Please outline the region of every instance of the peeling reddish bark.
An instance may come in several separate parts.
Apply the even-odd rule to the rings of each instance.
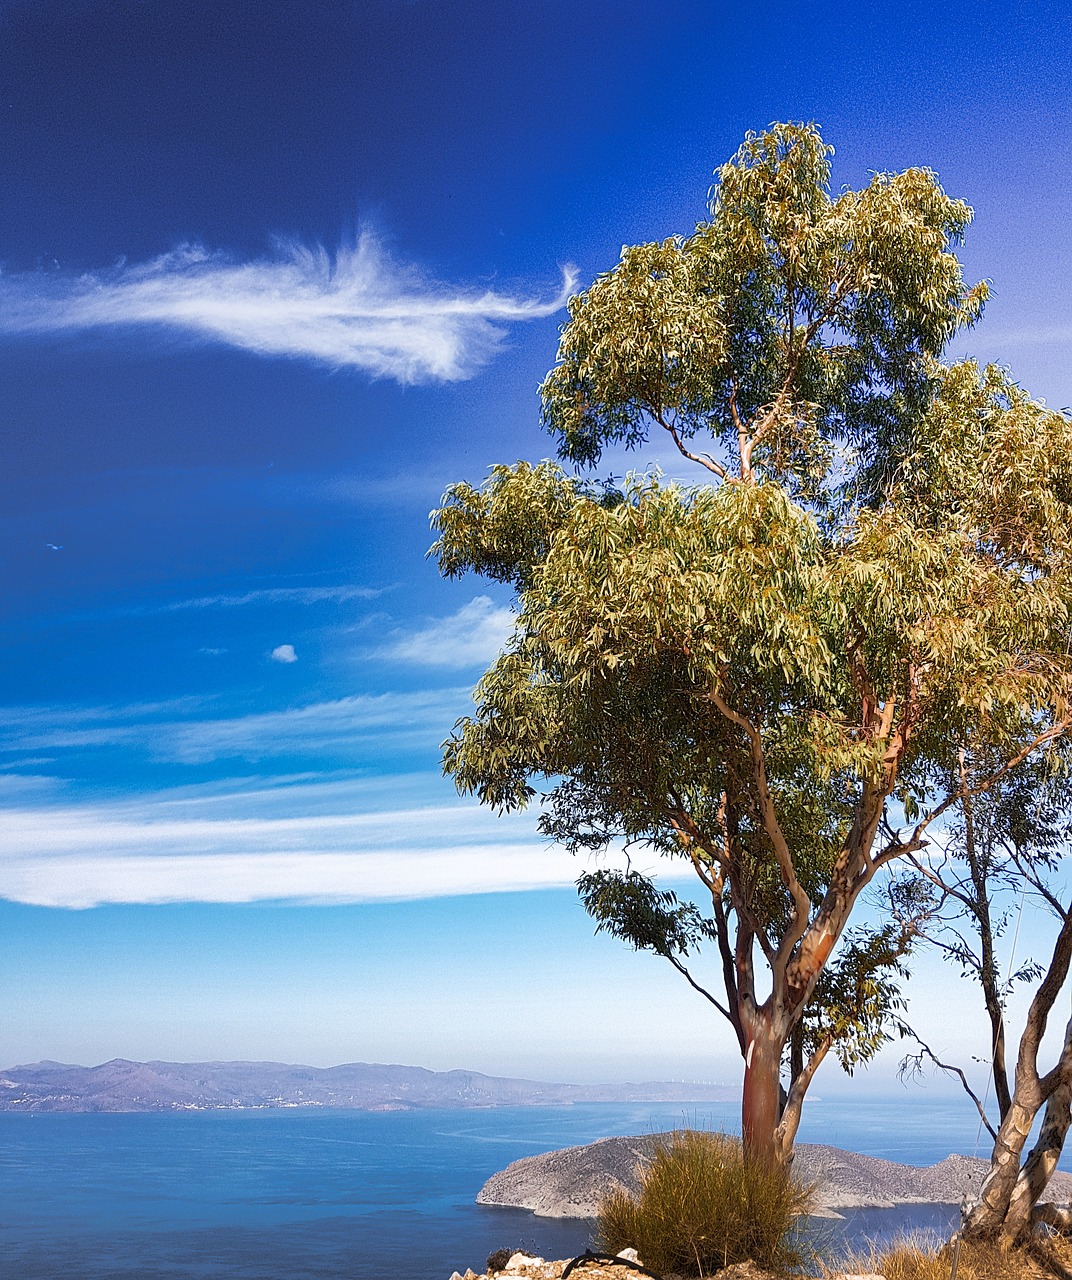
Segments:
[[[780,1073],[783,1039],[776,1034],[768,1017],[759,1016],[752,1018],[746,1052],[742,1104],[742,1135],[746,1157],[771,1165],[781,1162],[780,1145],[777,1140],[777,1131],[781,1116],[781,1098]]]

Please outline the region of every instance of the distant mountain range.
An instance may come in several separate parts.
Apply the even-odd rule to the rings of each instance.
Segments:
[[[372,1111],[405,1110],[436,1107],[475,1108],[605,1102],[702,1102],[732,1100],[740,1091],[728,1086],[672,1082],[578,1085],[495,1077],[463,1070],[438,1072],[410,1066],[358,1063],[322,1068],[266,1062],[146,1063],[116,1059],[92,1068],[47,1061],[0,1070],[0,1111],[67,1112],[127,1112],[324,1107]]]

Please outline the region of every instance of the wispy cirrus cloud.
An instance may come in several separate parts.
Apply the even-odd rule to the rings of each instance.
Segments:
[[[220,594],[188,598],[156,605],[139,606],[137,611],[145,613],[166,613],[218,608],[227,609],[259,605],[332,603],[374,599],[384,594],[382,589],[343,584],[338,586],[265,588],[232,594]]]
[[[551,315],[561,307],[577,282],[576,271],[566,267],[561,291],[549,300],[519,298],[486,290],[453,287],[427,278],[414,268],[391,259],[372,232],[364,232],[353,246],[340,248],[335,254],[292,241],[278,241],[275,256],[245,261],[189,244],[142,264],[122,263],[111,270],[80,275],[32,272],[0,274],[0,335],[42,335],[141,327],[166,328],[261,355],[307,359],[334,368],[352,368],[405,383],[460,380],[472,376],[500,348],[508,324]]]
[[[468,689],[452,689],[350,696],[335,700],[242,715],[204,717],[205,705],[195,700],[113,707],[15,707],[0,709],[0,751],[21,753],[120,746],[144,751],[154,760],[184,764],[203,764],[227,759],[261,760],[294,754],[312,758],[361,756],[373,752],[380,756],[416,747],[434,751],[451,724],[470,702]]]
[[[419,665],[460,669],[492,662],[505,646],[513,630],[516,615],[510,608],[496,605],[487,596],[478,596],[448,617],[439,619],[418,630],[401,634],[388,646],[381,651],[382,656],[395,660]]]
[[[346,584],[329,586],[315,586],[260,588],[242,592],[212,594],[172,600],[118,605],[74,612],[63,615],[58,621],[69,624],[124,618],[139,618],[189,612],[297,605],[341,604],[379,599],[392,588],[375,588]],[[45,614],[40,625],[52,626],[57,622],[56,617]]]
[[[383,754],[413,746],[436,749],[450,725],[468,701],[468,690],[453,690],[359,695],[277,711],[256,713],[245,716],[173,723],[160,733],[149,727],[151,749],[156,758],[189,765],[224,759],[258,760],[291,754],[311,756],[360,754],[368,750]]]
[[[532,817],[501,818],[474,804],[461,802],[360,812],[367,799],[359,782],[319,786],[267,787],[260,791],[206,796],[151,793],[125,801],[67,804],[44,792],[36,805],[32,793],[11,796],[14,801],[0,816],[0,898],[43,906],[83,909],[104,903],[229,902],[288,899],[316,902],[382,901],[535,889],[573,884],[580,867],[575,859],[537,837]]]
[[[503,845],[398,853],[366,852],[355,853],[279,852],[174,855],[70,856],[59,859],[6,858],[0,865],[0,897],[37,906],[82,909],[110,903],[158,904],[180,902],[240,903],[271,900],[325,903],[397,901],[570,886],[579,872],[566,853],[529,846]]]

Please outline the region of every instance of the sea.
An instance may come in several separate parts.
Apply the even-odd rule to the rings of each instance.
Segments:
[[[536,1218],[526,1211],[475,1205],[476,1192],[490,1175],[520,1157],[608,1136],[653,1133],[688,1126],[739,1132],[739,1103],[612,1104],[371,1113],[323,1109],[251,1110],[126,1114],[0,1113],[0,1276],[5,1280],[447,1280],[453,1271],[482,1270],[487,1255],[500,1248],[522,1248],[548,1258],[573,1258],[591,1244],[590,1222]],[[905,1093],[897,1098],[810,1099],[798,1140],[830,1144],[909,1164],[928,1165],[952,1152],[988,1154],[977,1116],[960,1100]],[[920,1230],[949,1235],[957,1213],[947,1207],[857,1211],[840,1224],[817,1224],[825,1249]]]

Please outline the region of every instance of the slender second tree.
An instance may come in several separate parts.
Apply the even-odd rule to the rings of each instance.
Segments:
[[[976,1105],[992,1141],[991,1168],[963,1225],[967,1237],[1002,1238],[1007,1244],[1018,1244],[1041,1220],[1066,1231],[1072,1227],[1072,1211],[1043,1200],[1072,1124],[1072,1018],[1067,1022],[1059,1052],[1050,1052],[1048,1068],[1040,1064],[1048,1024],[1072,969],[1072,902],[1068,902],[1062,863],[1070,827],[1067,748],[1022,765],[983,794],[965,797],[955,820],[943,834],[941,856],[914,856],[900,869],[903,897],[914,905],[920,939],[939,950],[977,988],[991,1030],[990,1079],[982,1099],[972,1089],[962,1067],[944,1061],[916,1035],[920,1051],[904,1060],[916,1072],[929,1062],[958,1076]],[[1033,988],[1018,1035],[1008,1038],[1008,996],[1020,984]],[[1015,962],[1020,921],[1026,909],[1037,926],[1031,931],[1040,954]],[[960,781],[969,791],[972,774],[992,772],[993,761],[972,761],[962,753]],[[1052,922],[1050,941],[1041,942],[1039,920]],[[1043,1119],[1033,1145],[1031,1136],[1041,1111]]]
[[[744,1063],[743,1136],[751,1159],[788,1161],[808,1083],[831,1050],[850,1067],[880,1044],[906,939],[890,925],[866,931],[850,924],[861,893],[888,864],[926,850],[928,832],[969,792],[982,792],[1069,728],[1072,669],[1065,645],[1072,603],[1072,425],[1029,398],[998,369],[940,362],[949,339],[978,317],[986,289],[966,287],[954,250],[971,216],[924,168],[874,176],[865,188],[830,194],[829,151],[814,126],[780,125],[754,136],[718,171],[708,218],[691,236],[625,248],[619,263],[572,300],[556,364],[542,387],[545,418],[563,464],[496,466],[483,486],[453,485],[433,519],[443,573],[477,572],[517,591],[514,638],[475,689],[476,708],[446,743],[445,766],[459,788],[502,810],[539,802],[544,833],[595,858],[623,844],[690,865],[703,892],[702,905],[681,901],[640,873],[598,866],[581,879],[582,895],[602,926],[673,961],[718,1007],[737,1037]],[[696,483],[665,482],[657,472],[632,476],[621,486],[586,477],[610,449],[660,442],[692,468]],[[718,994],[692,977],[693,952],[705,943],[715,952]],[[994,766],[962,783],[955,767],[960,748]]]

